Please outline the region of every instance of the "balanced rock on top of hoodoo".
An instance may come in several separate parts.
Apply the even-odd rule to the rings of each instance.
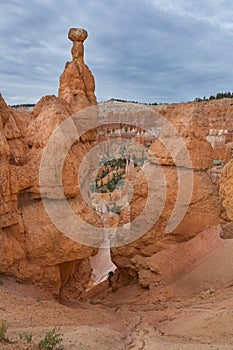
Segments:
[[[56,187],[46,182],[53,169],[52,162],[59,162],[61,151],[57,140],[49,144],[54,151],[53,155],[46,160],[46,178],[44,183],[39,183],[42,156],[54,131],[60,125],[76,111],[89,106],[97,104],[94,94],[94,79],[91,73],[83,61],[83,40],[88,34],[80,30],[71,32],[71,37],[74,41],[73,56],[73,62],[68,63],[62,76],[60,90],[61,98],[54,96],[44,96],[36,105],[30,114],[25,111],[19,111],[8,106],[0,95],[0,238],[0,273],[16,277],[19,281],[30,281],[44,288],[55,296],[80,298],[85,296],[85,291],[91,275],[91,266],[88,258],[97,252],[95,248],[85,246],[77,239],[73,239],[60,232],[50,219],[43,205],[42,198],[57,200],[57,209],[62,201],[56,191]],[[92,147],[91,143],[94,138],[86,135],[79,139],[83,142],[75,142],[70,149],[66,157],[62,171],[62,187],[67,200],[75,215],[92,225],[101,225],[99,215],[85,204],[79,193],[79,186],[78,177],[79,165],[87,151]],[[69,136],[68,130],[63,130],[62,136]]]
[[[69,30],[68,37],[69,39],[74,42],[79,41],[84,42],[86,39],[88,35],[88,33],[85,29],[79,28],[72,28]]]
[[[91,72],[87,66],[84,62],[84,42],[88,35],[87,31],[83,29],[79,28],[71,28],[68,34],[68,38],[73,42],[72,53],[72,62],[67,62],[65,68],[65,69],[60,78],[60,83],[58,95],[59,97],[68,103],[70,108],[73,113],[77,112],[83,109],[97,104],[96,98],[94,93],[95,87],[95,83],[94,78]]]

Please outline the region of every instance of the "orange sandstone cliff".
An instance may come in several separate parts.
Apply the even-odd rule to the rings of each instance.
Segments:
[[[91,275],[91,268],[89,258],[97,253],[97,249],[78,243],[62,234],[53,224],[45,211],[39,186],[39,171],[42,154],[50,137],[57,126],[76,112],[97,104],[94,92],[95,87],[93,75],[85,64],[83,43],[87,37],[87,32],[82,29],[72,28],[69,32],[69,38],[73,43],[72,53],[73,61],[67,63],[64,71],[61,76],[58,96],[46,96],[39,101],[31,113],[24,111],[16,111],[8,106],[0,95],[0,254],[0,273],[16,277],[19,281],[30,281],[50,291],[53,295],[65,298],[83,298]],[[233,106],[229,100],[182,104],[159,107],[155,110],[173,125],[183,140],[191,158],[191,165],[186,163],[176,164],[171,154],[160,141],[156,140],[150,147],[150,158],[147,171],[152,174],[156,166],[161,166],[166,180],[166,201],[159,218],[147,233],[132,243],[111,249],[112,259],[119,271],[123,282],[133,281],[142,287],[149,289],[167,281],[166,271],[160,263],[164,258],[163,254],[184,242],[190,242],[189,251],[192,256],[192,240],[211,229],[217,234],[230,238],[233,238],[233,194],[233,162],[229,144],[215,149],[206,139],[210,129],[227,129],[232,121]],[[82,219],[95,226],[103,225],[98,214],[83,200],[77,180],[80,164],[84,156],[97,143],[96,133],[92,131],[74,143],[67,155],[62,174],[64,192],[71,207]],[[185,173],[193,172],[193,187],[190,203],[186,202],[184,189],[182,205],[187,206],[187,212],[177,227],[167,234],[166,228],[177,198],[178,190],[178,171]],[[147,180],[141,170],[132,181],[134,192],[130,203],[131,219],[136,218],[144,208],[147,197]],[[222,154],[226,164],[221,173],[221,180],[217,187],[209,174],[214,162]],[[47,200],[59,200],[50,189],[43,189]],[[160,203],[163,194],[158,188],[153,193],[154,201]],[[179,269],[185,268],[181,255]],[[166,257],[165,262],[171,264]]]
[[[37,104],[31,113],[23,111],[17,111],[7,106],[0,95],[0,128],[1,146],[0,199],[0,273],[13,276],[22,281],[31,281],[45,288],[56,296],[69,294],[78,297],[83,295],[91,275],[91,268],[88,257],[96,253],[95,249],[77,243],[61,234],[48,217],[44,208],[39,187],[39,170],[42,153],[49,138],[56,127],[76,110],[96,104],[94,93],[94,79],[88,68],[83,61],[83,47],[81,52],[73,50],[74,59],[73,63],[68,63],[62,76],[59,92],[60,97],[52,96],[43,97]],[[91,222],[98,225],[99,218],[92,210],[87,207],[80,197],[77,182],[78,168],[82,158],[90,146],[87,141],[73,146],[66,160],[63,172],[65,194],[71,205],[78,209],[79,214]],[[79,30],[70,30],[76,34],[74,45],[79,37]],[[47,199],[52,198],[48,192]],[[82,46],[84,42],[78,41]]]

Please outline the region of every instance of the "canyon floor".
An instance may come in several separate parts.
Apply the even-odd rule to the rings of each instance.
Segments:
[[[208,290],[191,298],[161,301],[157,299],[152,302],[149,291],[145,292],[133,285],[123,287],[113,293],[108,288],[101,297],[90,298],[85,302],[68,305],[64,305],[53,299],[40,290],[30,285],[21,284],[10,278],[2,276],[0,290],[0,320],[6,320],[8,324],[7,337],[12,341],[17,341],[17,343],[7,344],[0,343],[0,349],[8,350],[25,349],[37,349],[36,345],[50,329],[56,326],[60,327],[63,337],[64,349],[85,350],[89,349],[114,350],[128,349],[135,350],[145,349],[150,350],[172,350],[233,349],[233,287],[229,287]],[[19,334],[33,334],[33,343],[24,344],[19,341]]]

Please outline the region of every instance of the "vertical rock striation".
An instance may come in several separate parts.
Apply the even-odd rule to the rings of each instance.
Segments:
[[[85,290],[91,275],[90,256],[96,253],[96,249],[82,245],[63,235],[53,224],[47,214],[43,205],[39,184],[39,171],[42,154],[50,137],[59,124],[81,109],[96,104],[94,79],[90,71],[83,61],[83,41],[87,38],[86,30],[71,29],[68,36],[73,42],[73,61],[67,64],[64,72],[61,77],[61,84],[59,90],[59,97],[53,96],[44,96],[36,105],[31,113],[10,108],[0,95],[0,273],[13,276],[22,281],[29,280],[46,289],[56,296],[76,299],[85,296]],[[65,161],[62,173],[64,193],[74,213],[93,225],[98,224],[99,217],[90,209],[85,204],[79,194],[78,177],[78,170],[83,157],[90,147],[90,138],[86,144],[84,139],[72,146]],[[53,199],[48,188],[46,198]]]

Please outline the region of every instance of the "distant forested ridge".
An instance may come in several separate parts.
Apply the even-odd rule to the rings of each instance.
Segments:
[[[17,105],[12,105],[9,107],[16,108],[20,108],[29,107],[33,107],[36,105],[34,104],[15,104]]]
[[[215,95],[210,95],[208,99],[205,95],[203,98],[196,97],[194,101],[197,102],[213,100],[227,98],[233,98],[233,92],[228,91],[226,92],[222,92],[218,93]]]

